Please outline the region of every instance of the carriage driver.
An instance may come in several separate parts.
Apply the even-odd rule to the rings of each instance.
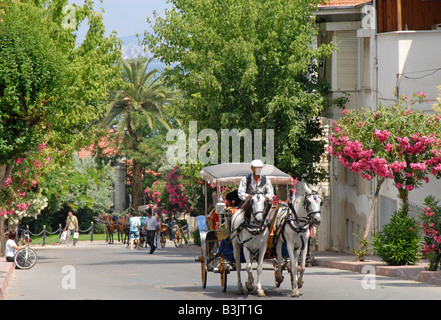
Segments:
[[[263,162],[260,160],[253,160],[251,163],[251,167],[252,173],[242,178],[238,190],[238,194],[239,198],[243,201],[251,196],[251,191],[259,187],[265,187],[265,197],[267,201],[265,208],[265,212],[263,218],[264,222],[266,218],[271,207],[274,194],[273,188],[271,184],[270,179],[264,175],[260,175],[263,167]]]

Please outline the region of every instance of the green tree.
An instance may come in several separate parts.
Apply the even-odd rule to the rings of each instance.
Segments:
[[[313,165],[318,162],[324,150],[323,142],[312,139],[322,134],[318,117],[329,103],[323,95],[327,88],[316,76],[315,61],[332,52],[334,46],[326,44],[314,48],[313,43],[317,30],[311,17],[319,0],[284,1],[272,0],[197,0],[193,1],[171,0],[173,7],[166,11],[165,17],[155,16],[154,22],[147,20],[153,31],[146,31],[144,41],[156,56],[169,66],[164,72],[165,80],[183,92],[186,97],[174,106],[173,115],[185,122],[192,120],[198,121],[198,129],[210,128],[218,131],[223,128],[232,129],[275,129],[275,165],[294,175],[312,181],[323,178],[323,172],[317,172]]]
[[[107,127],[117,123],[120,131],[126,130],[127,134],[127,148],[137,154],[140,144],[146,136],[146,127],[153,131],[161,126],[170,128],[171,119],[166,114],[166,106],[174,102],[177,96],[176,92],[167,88],[161,79],[157,74],[159,70],[155,69],[148,71],[150,61],[140,58],[135,60],[123,61],[122,77],[125,82],[121,89],[110,93],[108,98],[111,102],[111,109],[100,121],[100,127]],[[134,157],[132,165],[132,182],[133,208],[137,211],[139,205],[142,205],[142,178],[143,174],[141,164],[138,158]]]
[[[87,131],[89,123],[105,112],[108,107],[102,102],[107,94],[119,81],[117,63],[120,59],[120,40],[113,35],[106,37],[101,14],[93,11],[93,0],[86,0],[83,6],[72,5],[75,17],[75,23],[65,24],[66,16],[63,9],[68,5],[68,0],[4,0],[0,4],[0,188],[3,188],[12,171],[16,160],[37,149],[39,143],[44,142],[53,149],[52,160],[68,159],[72,151],[89,143],[92,135]],[[76,42],[76,32],[82,22],[87,20],[89,28],[86,38],[79,46]],[[3,227],[4,219],[0,215],[0,241],[4,239]]]
[[[63,166],[51,171],[39,185],[40,192],[48,199],[48,207],[44,210],[38,220],[29,224],[37,230],[41,228],[43,224],[49,225],[56,229],[59,223],[64,224],[66,215],[60,216],[60,211],[67,214],[67,210],[71,210],[76,211],[81,224],[82,222],[86,228],[97,214],[108,209],[113,205],[110,197],[112,192],[113,170],[109,163],[105,164],[101,166],[97,164],[96,157],[88,157],[81,159],[75,155],[71,160]]]

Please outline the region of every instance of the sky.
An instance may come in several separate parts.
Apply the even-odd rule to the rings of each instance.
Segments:
[[[171,5],[166,3],[166,0],[103,0],[103,4],[96,0],[96,5],[95,10],[99,12],[102,6],[104,9],[103,19],[106,29],[106,34],[109,35],[113,30],[117,31],[118,36],[121,38],[138,34],[142,35],[148,26],[146,22],[147,17],[150,17],[153,21],[153,11],[156,10],[159,15],[164,16],[165,7],[170,9]],[[80,27],[78,34],[78,39],[84,39],[86,29]],[[74,4],[81,5],[85,2],[82,0],[69,0],[68,4]]]

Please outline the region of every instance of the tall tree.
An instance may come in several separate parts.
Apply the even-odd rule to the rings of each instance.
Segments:
[[[154,21],[147,20],[153,31],[145,33],[144,43],[166,64],[171,66],[164,73],[166,81],[184,92],[186,99],[175,105],[174,115],[185,121],[198,120],[198,129],[210,128],[218,131],[223,128],[230,129],[275,129],[275,164],[293,175],[312,181],[323,178],[322,173],[318,173],[313,164],[318,162],[324,150],[323,142],[312,139],[322,134],[318,117],[328,103],[323,94],[326,88],[315,75],[315,61],[332,52],[334,46],[326,44],[314,47],[317,30],[311,17],[314,9],[321,0],[255,0],[169,0],[174,6],[161,17],[156,15]]]
[[[109,94],[109,99],[112,103],[110,111],[106,115],[100,122],[100,127],[108,127],[116,122],[120,131],[126,130],[128,137],[128,149],[137,152],[141,142],[145,137],[145,128],[147,127],[151,130],[155,130],[159,126],[163,126],[167,128],[171,128],[170,124],[171,120],[167,115],[165,110],[168,105],[175,101],[177,95],[176,91],[171,90],[166,87],[160,77],[157,76],[159,70],[155,69],[148,71],[150,61],[142,58],[131,60],[125,60],[122,64],[123,68],[122,73],[124,84],[122,88]],[[132,171],[132,184],[133,208],[137,211],[142,202],[142,177],[143,175],[141,163],[138,159],[133,158]]]
[[[90,133],[85,131],[89,122],[97,118],[106,111],[106,105],[102,103],[106,95],[119,81],[116,65],[120,58],[120,40],[113,35],[106,37],[101,14],[93,11],[93,0],[86,0],[83,6],[72,5],[68,6],[68,0],[2,0],[0,4],[0,187],[3,188],[14,167],[17,159],[38,148],[39,143],[44,142],[53,148],[52,159],[70,157],[72,151],[90,141]],[[76,41],[76,32],[82,22],[87,19],[89,28],[86,38],[79,46]],[[0,213],[0,241],[3,240],[3,218]],[[66,16],[66,8],[70,8],[72,16]]]

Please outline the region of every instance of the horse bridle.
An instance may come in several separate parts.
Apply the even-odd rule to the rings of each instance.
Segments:
[[[315,211],[310,212],[308,211],[308,207],[305,201],[304,203],[304,207],[308,214],[308,218],[311,219],[311,216],[315,214],[321,214],[321,210],[320,209]],[[320,197],[317,192],[312,192],[304,196],[305,199],[311,196],[314,196],[320,199],[321,201]],[[314,199],[316,201],[317,201],[315,197]]]
[[[321,214],[321,210],[320,209],[315,211],[309,211],[309,206],[306,202],[306,199],[312,195],[321,199],[317,193],[315,192],[311,192],[304,196],[304,201],[303,206],[307,213],[307,220],[303,220],[306,218],[301,219],[305,222],[307,222],[306,225],[308,225],[312,223],[312,216],[316,214]],[[294,216],[294,219],[296,223],[300,223],[300,219],[298,216],[293,204],[292,203],[292,208],[291,205],[287,205],[291,210]],[[289,218],[289,214],[286,218],[287,220],[291,220],[289,223],[290,227],[294,230],[298,232],[300,232],[304,229],[299,227],[292,224],[293,220]]]

